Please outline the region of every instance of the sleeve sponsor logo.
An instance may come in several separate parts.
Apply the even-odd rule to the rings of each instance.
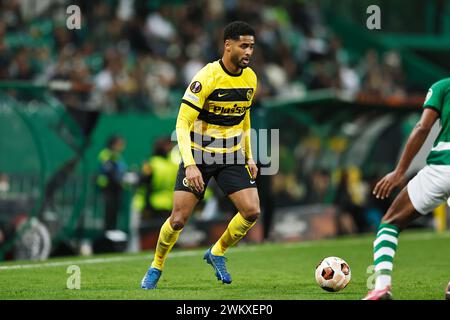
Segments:
[[[202,90],[202,86],[200,82],[198,81],[194,81],[190,86],[190,90],[194,93],[198,93]]]
[[[200,101],[199,97],[196,96],[188,92],[188,93],[185,94],[183,98],[188,99],[186,100],[191,100],[191,101],[199,103],[198,102]]]

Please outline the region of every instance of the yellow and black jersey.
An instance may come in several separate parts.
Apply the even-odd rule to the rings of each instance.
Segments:
[[[222,59],[208,64],[197,73],[192,80],[183,97],[176,125],[179,146],[185,167],[195,163],[191,149],[204,151],[212,153],[229,153],[238,151],[242,148],[241,141],[245,142],[243,147],[246,159],[252,158],[250,142],[250,108],[257,86],[257,78],[255,73],[249,68],[242,69],[240,74],[232,74],[224,67]]]

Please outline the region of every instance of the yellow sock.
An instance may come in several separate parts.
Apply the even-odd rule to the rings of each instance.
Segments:
[[[243,218],[239,211],[233,218],[230,222],[226,230],[212,248],[211,251],[212,254],[215,255],[223,256],[228,248],[236,244],[245,236],[248,231],[257,221],[252,222],[247,220]]]
[[[156,268],[162,270],[164,266],[164,263],[168,254],[176,242],[182,230],[174,230],[171,226],[168,218],[161,228],[157,244],[153,262],[152,261],[151,267]]]

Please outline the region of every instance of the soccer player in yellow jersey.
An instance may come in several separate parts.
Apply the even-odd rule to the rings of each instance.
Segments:
[[[258,169],[252,157],[250,139],[250,108],[257,86],[256,74],[248,67],[255,43],[255,32],[246,22],[234,21],[224,28],[224,52],[222,58],[203,67],[193,78],[183,97],[176,124],[177,138],[182,157],[174,193],[174,200],[172,213],[161,228],[153,261],[141,283],[142,289],[155,289],[161,275],[167,255],[176,242],[181,232],[197,203],[202,199],[209,180],[213,176],[223,191],[231,200],[239,211],[232,219],[227,228],[220,238],[204,255],[204,260],[213,267],[217,279],[229,285],[232,280],[226,268],[224,254],[228,248],[238,243],[254,225],[260,213],[259,199],[255,181]]]

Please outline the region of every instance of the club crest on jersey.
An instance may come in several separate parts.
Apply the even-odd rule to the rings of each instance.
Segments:
[[[250,101],[252,97],[253,93],[253,89],[249,89],[247,92],[246,97],[248,101]]]
[[[200,82],[198,81],[194,81],[190,86],[190,90],[194,93],[198,93],[202,90],[202,86]]]

